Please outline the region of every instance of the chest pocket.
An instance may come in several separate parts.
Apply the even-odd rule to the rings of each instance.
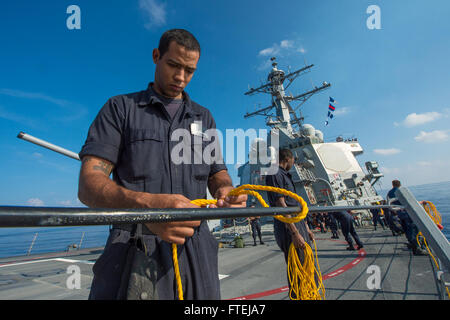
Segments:
[[[206,193],[207,185],[210,169],[210,165],[205,161],[203,153],[205,149],[209,142],[204,140],[200,137],[191,136],[192,142],[192,150],[191,181],[190,183],[193,187],[191,191],[190,198],[195,199],[202,198],[206,198]]]
[[[153,129],[138,129],[130,128],[125,137],[125,145],[126,151],[124,155],[123,161],[129,169],[128,176],[136,180],[143,179],[151,179],[159,177],[163,169],[162,166],[164,163],[164,155],[163,148],[164,142],[163,135],[159,132]]]

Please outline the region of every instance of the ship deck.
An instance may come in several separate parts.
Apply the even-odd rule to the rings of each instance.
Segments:
[[[378,229],[374,231],[372,225],[356,229],[365,247],[359,251],[346,251],[347,246],[342,236],[338,240],[330,239],[330,233],[315,232],[319,263],[323,278],[327,300],[434,300],[440,298],[439,288],[435,279],[433,265],[430,256],[414,256],[406,245],[405,235],[394,237],[389,230]],[[70,252],[0,259],[0,300],[84,300],[88,298],[92,277],[92,267],[104,248],[96,248]],[[248,233],[244,235],[245,248],[233,248],[229,244],[219,249],[219,269],[222,299],[289,300],[288,294],[286,268],[283,255],[276,244],[270,224],[263,227],[263,237],[264,245],[253,246],[253,240]],[[81,289],[69,289],[66,284],[69,275],[67,272],[70,265],[80,266],[81,276]],[[371,266],[379,267],[380,283],[379,289],[373,287],[369,278],[375,275]]]

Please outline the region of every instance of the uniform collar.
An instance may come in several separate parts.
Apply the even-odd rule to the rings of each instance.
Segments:
[[[157,97],[152,88],[153,82],[150,82],[146,90],[141,92],[136,105],[145,107],[143,106],[153,105],[157,103],[162,104],[161,100]],[[183,91],[182,96],[183,94],[183,100],[185,107],[185,114],[194,115],[196,115],[200,113],[195,111],[194,111],[192,107],[192,101],[187,93],[188,92]]]
[[[288,171],[284,168],[280,166],[279,167],[284,173],[288,173]]]

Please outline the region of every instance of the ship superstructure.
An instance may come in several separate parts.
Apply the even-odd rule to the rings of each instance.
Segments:
[[[271,95],[272,102],[270,106],[245,114],[245,118],[252,116],[259,115],[266,117],[266,125],[271,128],[267,138],[267,145],[272,145],[270,137],[277,137],[279,148],[289,148],[295,156],[295,163],[290,172],[295,183],[297,192],[310,205],[333,205],[337,206],[352,205],[371,205],[383,199],[378,195],[373,186],[383,175],[378,169],[377,161],[370,161],[365,163],[367,173],[364,172],[355,157],[363,153],[363,149],[356,138],[344,140],[341,136],[334,142],[324,142],[324,137],[322,131],[316,129],[310,124],[305,124],[300,111],[298,117],[296,111],[313,95],[329,88],[331,84],[324,81],[321,86],[296,96],[286,95],[285,91],[298,76],[310,71],[313,65],[309,65],[286,75],[284,71],[277,68],[276,58],[272,58],[272,69],[267,78],[267,83],[255,89],[251,88],[245,95],[251,95],[257,93],[266,93]],[[265,177],[263,168],[268,166],[257,162],[248,162],[239,168],[238,174],[241,184],[264,184]],[[253,141],[251,152],[259,152],[260,141]],[[300,103],[295,109],[290,106],[294,102]],[[367,213],[363,210],[359,212],[364,215]],[[271,154],[272,160],[275,154]]]

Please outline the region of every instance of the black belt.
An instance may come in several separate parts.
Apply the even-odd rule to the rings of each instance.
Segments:
[[[113,229],[117,229],[124,230],[130,232],[132,231],[133,225],[134,224],[113,224]],[[147,228],[145,224],[142,224],[142,234],[147,235],[156,235]],[[199,227],[196,227],[193,229],[198,230]],[[204,222],[203,220],[202,223]]]

